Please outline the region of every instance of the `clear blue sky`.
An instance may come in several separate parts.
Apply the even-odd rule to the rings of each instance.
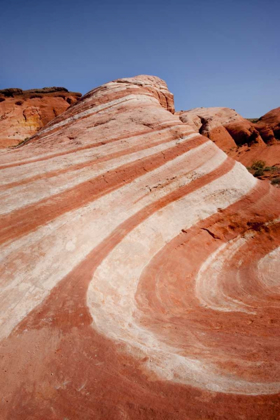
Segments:
[[[0,0],[1,23],[0,28],[0,88],[19,87],[24,89],[56,85],[84,93],[101,84],[114,79],[142,74],[156,75],[164,79],[175,96],[176,110],[205,106],[226,106],[235,109],[245,117],[257,117],[280,105],[280,37],[279,30],[280,0],[126,0]]]

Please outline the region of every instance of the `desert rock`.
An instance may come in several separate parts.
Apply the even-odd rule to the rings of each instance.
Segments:
[[[172,96],[164,82],[156,77],[139,76],[108,83],[89,92],[82,100],[49,123],[28,142],[18,149],[1,151],[1,286],[0,411],[3,420],[42,419],[178,420],[187,419],[273,419],[280,415],[280,337],[279,261],[280,253],[280,190],[252,176],[242,164],[230,158],[208,138],[199,134],[192,124],[184,121],[175,114]]]
[[[14,88],[0,90],[0,148],[15,146],[34,135],[40,129],[53,119],[66,110],[72,104],[76,103],[81,97],[81,93],[68,92],[67,89],[59,87],[50,87],[52,88],[34,89],[24,91],[20,89]]]
[[[266,134],[262,134],[263,138],[266,139],[267,137],[267,143],[272,142],[270,143],[275,143],[275,139],[280,141],[280,107],[279,107],[270,111],[260,118],[256,123],[256,126],[260,132],[262,129],[264,133],[265,132],[265,128],[269,134],[265,135]]]
[[[212,108],[197,108],[187,111],[182,111],[177,113],[181,120],[186,123],[191,125],[195,131],[209,138],[230,156],[239,161],[249,168],[256,162],[263,161],[265,170],[261,172],[261,178],[273,180],[279,179],[280,173],[280,108],[271,111],[261,118],[255,123],[244,118],[233,109],[214,107]],[[259,173],[253,170],[252,173]]]

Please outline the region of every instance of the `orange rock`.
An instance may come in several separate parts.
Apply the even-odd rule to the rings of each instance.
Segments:
[[[263,124],[266,125],[267,129],[272,131],[275,139],[280,141],[280,107],[279,107],[270,111],[266,114],[260,118],[256,124],[256,127],[262,127]]]
[[[1,287],[0,292],[1,323],[0,328],[0,420],[84,419],[133,420],[278,419],[280,410],[280,332],[279,266],[280,256],[280,190],[253,177],[243,165],[229,157],[209,139],[174,114],[173,97],[162,80],[147,75],[107,83],[91,91],[78,102],[46,125],[27,142],[17,148],[1,151],[0,222]],[[223,143],[222,130],[211,123],[213,131]],[[250,125],[243,129],[251,139]],[[27,115],[36,119],[36,110]]]
[[[196,108],[189,111],[182,111],[177,113],[182,121],[192,126],[196,131],[212,140],[231,157],[241,162],[249,168],[256,161],[262,160],[268,168],[273,167],[263,173],[262,178],[273,179],[279,177],[280,171],[280,143],[278,139],[280,131],[280,108],[271,111],[254,123],[244,118],[231,109],[227,108]]]
[[[215,107],[213,108],[196,108],[189,111],[182,111],[178,113],[179,116],[182,121],[188,123],[195,119],[196,121],[196,126],[197,131],[210,138],[220,147],[227,152],[234,147],[246,144],[250,146],[253,144],[265,145],[258,132],[252,123],[241,116],[232,109]],[[196,127],[191,124],[194,128]]]
[[[57,116],[65,111],[72,104],[76,103],[80,98],[82,94],[67,91],[66,88],[51,88],[35,89],[24,91],[20,89],[6,89],[0,91],[0,148],[14,146],[26,139],[31,137],[41,128]]]

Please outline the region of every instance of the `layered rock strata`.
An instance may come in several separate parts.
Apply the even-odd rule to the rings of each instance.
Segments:
[[[164,82],[156,77],[140,76],[108,83],[88,93],[83,100],[50,123],[25,145],[15,150],[1,152],[1,313],[0,386],[2,398],[0,410],[3,419],[159,419],[276,419],[280,411],[279,317],[280,191],[269,184],[253,177],[243,165],[231,159],[209,139],[199,134],[174,114],[173,99]]]

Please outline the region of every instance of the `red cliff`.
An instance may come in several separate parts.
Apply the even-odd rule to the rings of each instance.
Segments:
[[[80,93],[69,92],[64,88],[52,87],[54,88],[33,89],[24,91],[20,89],[10,89],[0,90],[0,148],[15,146],[34,135],[40,129],[57,116],[65,111],[71,105],[77,102],[82,97]]]

